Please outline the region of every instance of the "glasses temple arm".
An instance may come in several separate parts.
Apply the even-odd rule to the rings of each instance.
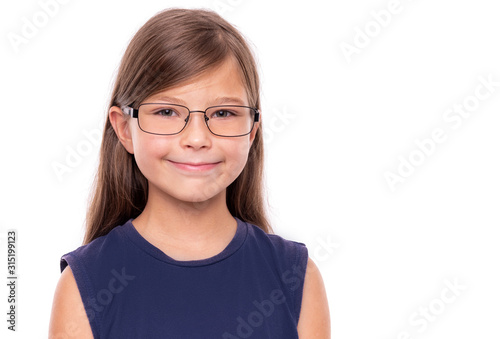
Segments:
[[[138,117],[138,110],[133,108],[129,106],[122,106],[121,108],[124,114],[130,115],[131,117],[136,118]]]

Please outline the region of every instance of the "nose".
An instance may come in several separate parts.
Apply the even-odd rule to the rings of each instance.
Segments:
[[[181,133],[182,141],[183,145],[191,146],[195,148],[199,148],[210,144],[210,132],[206,124],[205,117],[205,112],[201,111],[191,111],[191,113],[188,117],[188,122],[184,129]],[[194,113],[201,113],[199,114],[192,114]]]

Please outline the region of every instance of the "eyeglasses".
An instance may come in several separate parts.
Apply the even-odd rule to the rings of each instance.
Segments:
[[[122,107],[122,111],[134,118],[138,119],[139,128],[146,133],[161,135],[173,135],[181,132],[187,124],[191,113],[203,113],[205,122],[210,132],[217,136],[230,137],[237,137],[249,134],[253,129],[255,122],[259,122],[259,113],[258,109],[246,106],[230,105],[222,105],[209,107],[204,111],[191,111],[188,107],[180,105],[167,103],[143,103],[136,109],[129,106]]]

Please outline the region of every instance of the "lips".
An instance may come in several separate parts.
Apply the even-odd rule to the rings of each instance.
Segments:
[[[177,164],[181,164],[186,165],[195,166],[210,165],[219,163],[217,162],[178,162],[170,160],[168,161],[170,161]]]
[[[174,166],[182,170],[187,171],[195,172],[206,171],[211,169],[217,166],[220,162],[191,162],[187,163],[177,162],[169,160]]]

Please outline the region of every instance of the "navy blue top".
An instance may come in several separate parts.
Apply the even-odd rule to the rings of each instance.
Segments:
[[[284,239],[277,235],[267,234],[255,225],[236,218],[237,230],[232,240],[222,252],[207,259],[188,261],[178,261],[168,256],[141,236],[132,223],[133,219],[112,229],[109,233],[62,256],[60,263],[61,273],[69,263],[75,278],[91,327],[94,338],[134,338],[217,339],[254,338],[291,339],[298,338],[297,327],[301,306],[303,287],[309,252],[304,244]]]

